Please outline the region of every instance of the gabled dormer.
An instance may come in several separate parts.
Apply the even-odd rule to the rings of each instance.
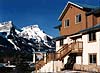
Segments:
[[[65,35],[69,35],[79,32],[81,30],[91,27],[95,25],[99,22],[100,22],[99,20],[100,18],[98,19],[97,18],[98,15],[95,15],[91,13],[93,11],[99,8],[100,7],[88,5],[86,4],[82,4],[78,3],[68,2],[61,14],[58,19],[59,19],[60,22],[61,20],[61,25],[60,25],[55,28],[59,28],[60,33],[62,36]],[[100,15],[98,16],[100,17]]]

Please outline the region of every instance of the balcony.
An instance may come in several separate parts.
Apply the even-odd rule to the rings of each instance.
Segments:
[[[82,53],[83,49],[83,42],[74,42],[74,44],[73,42],[71,46],[70,46],[72,50],[71,53]]]
[[[56,60],[61,60],[62,59],[67,55],[71,53],[82,53],[83,49],[83,42],[74,42],[68,45],[69,44],[66,44],[61,48],[61,49],[56,52]]]

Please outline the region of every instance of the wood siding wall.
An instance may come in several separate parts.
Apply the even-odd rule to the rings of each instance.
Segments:
[[[70,5],[67,12],[63,18],[62,21],[62,25],[60,33],[62,35],[69,35],[77,32],[81,30],[86,28],[86,18],[85,14],[86,12],[72,5]],[[83,20],[79,23],[75,23],[75,17],[77,14],[81,14],[82,18],[80,19]],[[69,27],[66,27],[65,28],[64,23],[66,19],[69,19],[69,24],[70,22]]]
[[[97,23],[100,24],[100,17],[97,18]]]
[[[95,17],[92,13],[91,15],[87,16],[87,28],[89,28],[97,24],[97,20],[96,15]]]
[[[96,17],[96,16],[92,14],[88,16],[86,16],[86,11],[84,11],[81,9],[77,7],[70,4],[69,5],[67,11],[63,18],[61,22],[62,22],[62,25],[60,29],[60,35],[63,35],[61,36],[65,35],[69,35],[79,32],[79,31],[93,26],[97,24],[100,24],[100,17]],[[77,23],[75,22],[76,20],[76,15],[79,15],[77,14],[81,14],[81,22]],[[65,27],[65,20],[68,19],[69,19],[69,26],[67,27]]]

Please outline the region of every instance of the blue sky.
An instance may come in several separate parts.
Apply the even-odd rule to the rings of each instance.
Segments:
[[[38,24],[40,28],[46,32],[48,34],[54,37],[60,36],[59,35],[58,30],[54,29],[55,26],[60,24],[60,21],[59,23],[58,18],[60,14],[65,6],[68,0],[0,0],[0,22],[9,21],[9,20],[13,21],[13,22],[16,26],[20,28],[26,26],[34,24]],[[100,0],[70,0],[73,1],[85,4],[98,5],[100,5]]]

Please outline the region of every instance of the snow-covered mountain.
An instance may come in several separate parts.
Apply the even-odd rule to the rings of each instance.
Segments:
[[[52,37],[46,34],[41,30],[40,29],[38,26],[39,25],[32,25],[30,26],[24,27],[22,28],[22,32],[19,33],[19,36],[30,40],[30,39],[34,39],[35,42],[40,43],[41,42],[48,46],[48,47],[52,47],[53,46],[49,45],[49,42],[51,42]]]
[[[7,34],[8,36],[10,32],[10,30],[12,27],[13,26],[11,21],[7,22],[0,23],[0,32],[6,32]]]
[[[10,21],[6,22],[0,23],[0,48],[5,48],[1,50],[4,50],[2,51],[9,50],[7,51],[11,50],[15,50],[15,51],[17,50],[25,53],[29,53],[31,54],[32,52],[43,51],[50,51],[54,50],[55,45],[53,41],[52,42],[52,37],[48,35],[41,30],[38,25],[33,25],[25,27],[21,28],[23,29],[16,28],[14,24],[13,25],[12,21]]]

